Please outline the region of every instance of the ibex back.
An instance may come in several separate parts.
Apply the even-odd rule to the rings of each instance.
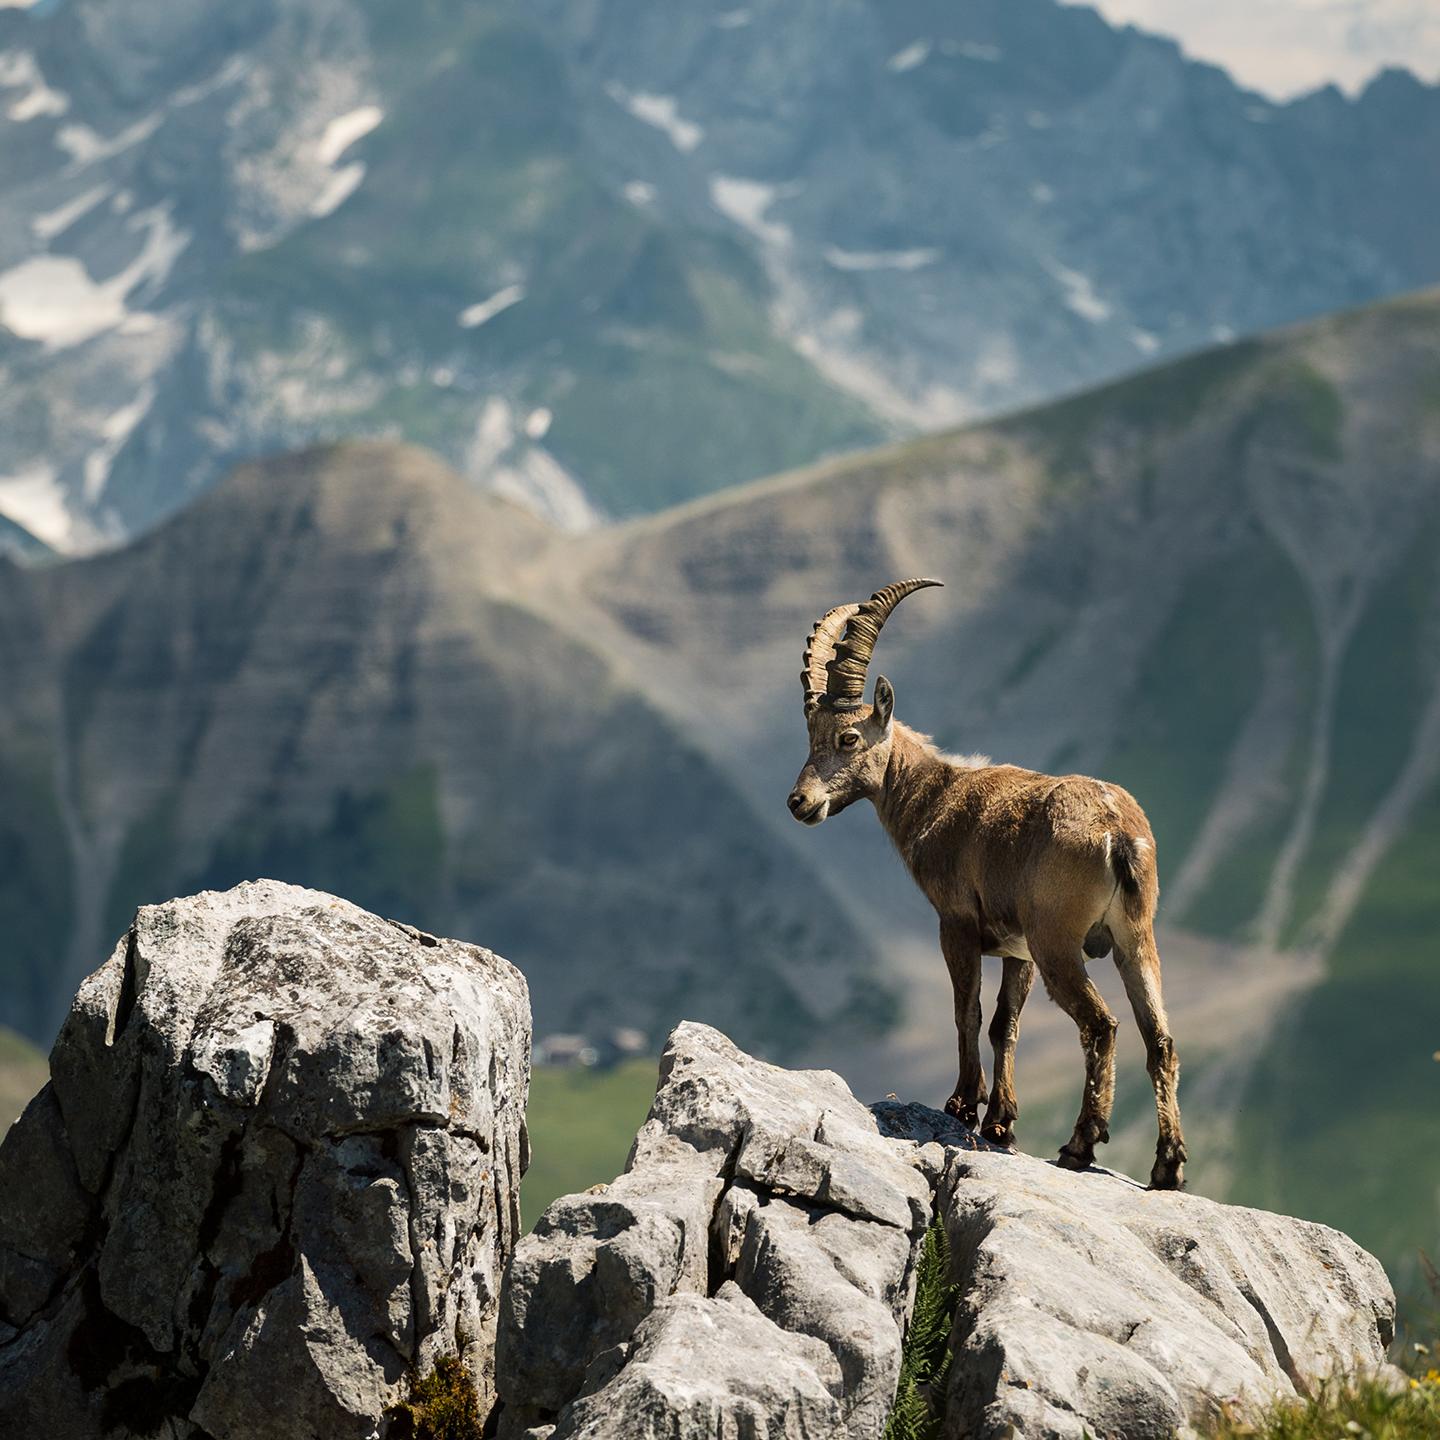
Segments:
[[[1096,1144],[1106,1142],[1113,1101],[1116,1020],[1087,974],[1085,961],[1112,950],[1146,1048],[1160,1131],[1151,1182],[1157,1188],[1179,1188],[1186,1156],[1177,1098],[1179,1068],[1162,999],[1159,957],[1152,928],[1159,893],[1154,838],[1142,808],[1124,789],[1082,776],[1053,777],[1021,768],[944,756],[926,738],[894,719],[894,688],[879,676],[869,707],[863,701],[866,672],[878,632],[901,599],[938,581],[912,580],[881,589],[869,601],[832,608],[816,625],[806,646],[802,680],[811,751],[787,802],[796,819],[814,826],[860,799],[870,799],[912,876],[939,916],[941,945],[953,985],[960,1072],[946,1109],[974,1127],[985,1083],[979,1053],[981,956],[1003,956],[1003,984],[990,1030],[995,1071],[981,1133],[997,1143],[1013,1144],[1018,1107],[1014,1084],[1014,1055],[1021,1011],[1038,968],[1047,992],[1078,1025],[1087,1074],[1079,1117],[1058,1161],[1071,1170],[1091,1166]]]

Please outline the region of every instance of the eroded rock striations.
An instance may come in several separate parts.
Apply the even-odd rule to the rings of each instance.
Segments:
[[[1199,1422],[1224,1399],[1242,1406],[1307,1389],[1324,1373],[1381,1366],[1393,1332],[1394,1296],[1379,1263],[1335,1230],[1186,1195],[1153,1192],[1103,1170],[1077,1175],[1036,1159],[992,1150],[954,1119],[920,1105],[885,1102],[868,1110],[829,1072],[788,1072],[746,1056],[714,1030],[688,1023],[676,1029],[662,1059],[658,1092],[623,1175],[610,1185],[556,1201],[517,1248],[502,1299],[497,1359],[501,1435],[514,1440],[674,1440],[880,1437],[894,1395],[920,1240],[933,1214],[945,1223],[960,1292],[942,1434],[954,1440],[1009,1436],[1160,1440]]]
[[[147,1435],[252,1440],[308,1435],[372,1437],[416,1370],[459,1348],[470,1362],[484,1406],[493,1402],[491,1359],[500,1278],[518,1233],[518,1183],[525,1164],[530,1013],[524,977],[493,953],[384,921],[332,896],[264,880],[143,909],[108,962],[83,983],[51,1055],[51,1079],[0,1146],[0,1434],[68,1437]]]

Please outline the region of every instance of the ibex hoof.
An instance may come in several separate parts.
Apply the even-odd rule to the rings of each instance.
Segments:
[[[988,1122],[982,1127],[981,1134],[983,1139],[991,1144],[1010,1149],[1014,1149],[1016,1144],[1016,1138],[1013,1125],[994,1122]]]
[[[958,1119],[969,1128],[973,1130],[978,1127],[978,1106],[967,1106],[959,1097],[952,1095],[946,1102],[944,1108],[946,1113]]]
[[[1179,1190],[1184,1188],[1184,1161],[1175,1159],[1157,1159],[1151,1173],[1150,1185],[1153,1190]]]
[[[1057,1160],[1059,1167],[1074,1171],[1083,1171],[1089,1169],[1093,1165],[1094,1157],[1093,1150],[1085,1151],[1076,1151],[1067,1145],[1060,1150]]]

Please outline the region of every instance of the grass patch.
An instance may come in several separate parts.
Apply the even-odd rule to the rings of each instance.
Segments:
[[[456,1356],[441,1356],[429,1376],[414,1381],[410,1398],[386,1412],[391,1424],[389,1434],[397,1440],[481,1440],[484,1422],[475,1386],[463,1362]]]
[[[950,1281],[950,1252],[946,1232],[938,1217],[931,1221],[924,1237],[917,1279],[915,1302],[902,1353],[896,1399],[884,1432],[884,1440],[936,1440],[943,1424],[945,1386],[951,1361],[950,1336],[959,1287]]]
[[[1211,1440],[1352,1440],[1432,1440],[1440,1433],[1440,1369],[1410,1377],[1404,1389],[1395,1390],[1375,1379],[1345,1379],[1324,1383],[1314,1397],[1275,1402],[1253,1421],[1227,1412],[1207,1433]]]
[[[27,1040],[7,1028],[0,1026],[0,1138],[49,1077],[46,1056]]]
[[[655,1059],[636,1059],[604,1071],[540,1066],[532,1072],[527,1122],[533,1160],[520,1189],[523,1224],[531,1227],[552,1200],[613,1179],[622,1171],[635,1135],[647,1114],[656,1087],[657,1071]]]

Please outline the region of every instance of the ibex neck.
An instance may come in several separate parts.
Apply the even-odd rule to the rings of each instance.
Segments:
[[[923,737],[898,721],[894,723],[890,757],[882,789],[873,798],[883,826],[902,855],[908,857],[936,812],[936,799],[950,779],[954,767]]]

